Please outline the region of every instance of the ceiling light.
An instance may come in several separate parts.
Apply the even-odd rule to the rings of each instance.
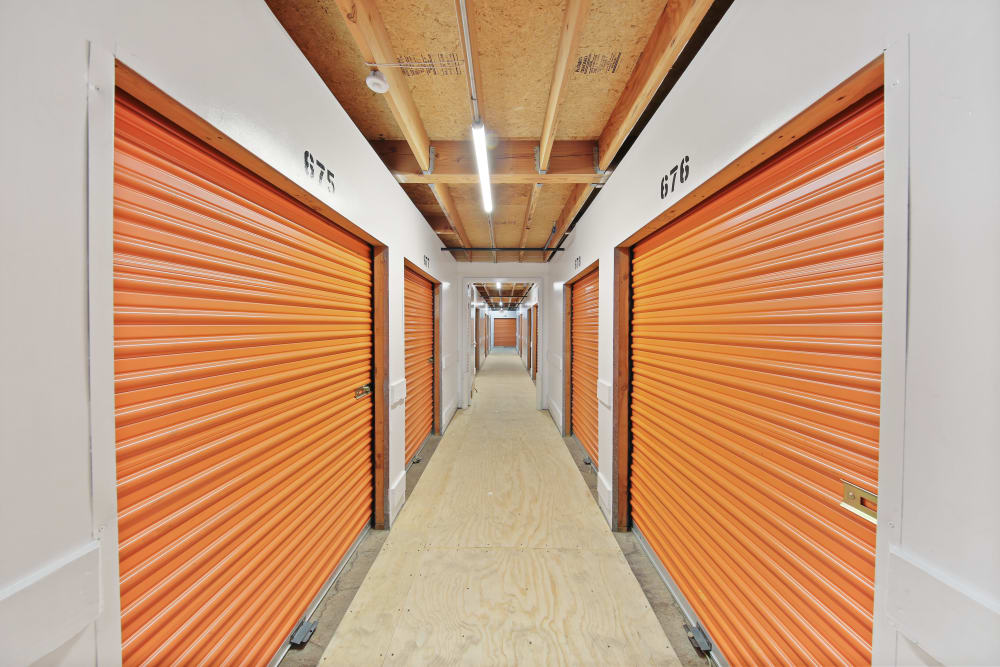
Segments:
[[[501,284],[502,283],[498,282],[496,284],[497,289],[501,289]]]
[[[380,94],[386,93],[389,89],[389,85],[383,73],[377,70],[369,72],[365,80],[368,87],[373,91]]]
[[[486,141],[485,127],[481,121],[478,121],[472,125],[472,134],[482,195],[483,205],[484,209],[487,213],[491,213],[493,208],[487,152]]]

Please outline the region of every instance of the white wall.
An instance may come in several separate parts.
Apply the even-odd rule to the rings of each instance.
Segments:
[[[554,298],[579,256],[581,267],[600,260],[599,378],[612,380],[613,247],[887,48],[886,259],[886,377],[883,390],[876,609],[875,660],[880,664],[916,660],[922,652],[945,664],[1000,663],[1000,452],[1000,187],[1000,3],[990,0],[951,2],[800,2],[796,0],[739,0],[732,6],[579,223],[568,248],[551,266]],[[600,421],[600,497],[611,494],[611,409],[601,408]],[[683,155],[690,155],[691,176],[674,197],[659,199],[659,176]],[[549,309],[545,320],[550,331],[562,330],[562,309]],[[558,385],[551,386],[550,400],[562,404]]]
[[[5,530],[0,565],[0,663],[22,665],[60,647],[48,660],[68,664],[112,664],[120,658],[117,583],[117,545],[113,492],[97,486],[92,497],[91,446],[94,452],[93,479],[113,480],[113,446],[109,397],[90,395],[89,332],[110,332],[110,308],[88,312],[88,295],[110,293],[110,263],[101,251],[88,258],[88,235],[98,236],[97,251],[110,244],[110,216],[88,217],[88,208],[111,200],[110,187],[88,193],[88,181],[106,184],[113,158],[109,135],[88,146],[88,125],[111,128],[113,57],[117,58],[389,247],[389,382],[403,380],[403,257],[422,267],[425,254],[431,261],[429,272],[443,282],[443,350],[455,350],[459,328],[454,259],[440,251],[439,241],[262,0],[91,1],[47,0],[0,4],[3,103],[0,108],[3,154],[1,207],[5,242],[0,248],[3,300],[0,478],[0,519]],[[405,489],[403,403],[390,410],[390,509],[398,513]],[[303,176],[301,156],[307,148],[336,173],[337,190],[333,196]],[[446,406],[457,403],[458,364],[444,368],[442,402]],[[108,405],[91,416],[91,405]],[[88,159],[98,170],[88,174]]]

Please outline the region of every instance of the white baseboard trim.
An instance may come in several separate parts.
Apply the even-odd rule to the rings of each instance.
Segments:
[[[550,400],[548,406],[548,411],[555,424],[558,431],[562,434],[563,419],[562,412],[556,404]]]
[[[400,472],[395,481],[390,485],[389,494],[389,524],[391,526],[405,502],[406,476],[406,470]]]
[[[598,504],[610,526],[611,524],[611,486],[610,482],[606,477],[604,471],[599,471],[597,475],[597,488]]]

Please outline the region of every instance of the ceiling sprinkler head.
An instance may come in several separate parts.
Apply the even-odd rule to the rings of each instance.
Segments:
[[[367,76],[365,80],[368,87],[373,91],[380,94],[386,93],[389,89],[389,85],[383,73],[377,70],[372,70]]]

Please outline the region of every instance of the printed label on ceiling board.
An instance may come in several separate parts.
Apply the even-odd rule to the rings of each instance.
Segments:
[[[579,57],[575,69],[575,73],[586,74],[609,74],[617,72],[621,57],[621,51],[613,53],[605,54],[590,53]]]
[[[402,67],[402,72],[407,76],[414,76],[423,74],[441,76],[448,76],[461,75],[463,62],[456,52],[432,54],[408,55],[397,57],[397,61]]]

